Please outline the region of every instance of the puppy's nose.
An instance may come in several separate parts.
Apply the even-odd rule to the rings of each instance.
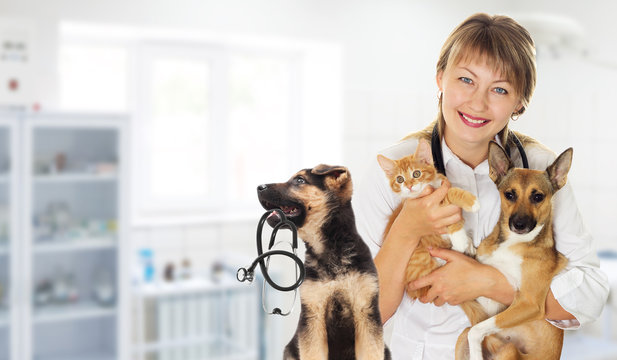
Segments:
[[[258,192],[266,190],[268,187],[268,185],[266,184],[262,184],[258,186],[257,189]]]
[[[533,217],[526,215],[513,215],[509,220],[509,224],[510,230],[516,233],[520,234],[524,234],[529,232],[534,229],[536,225],[536,221]]]

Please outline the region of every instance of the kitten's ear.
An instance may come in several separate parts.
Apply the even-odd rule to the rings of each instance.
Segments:
[[[510,160],[505,151],[500,145],[493,141],[490,141],[489,146],[489,153],[488,157],[489,167],[489,176],[497,185],[513,165]]]
[[[553,186],[554,191],[557,191],[565,185],[567,181],[567,174],[571,166],[573,152],[573,148],[568,148],[545,170]]]
[[[414,156],[415,159],[423,162],[429,165],[433,165],[432,150],[430,144],[427,140],[423,139],[420,139],[417,146]]]
[[[381,167],[387,176],[390,177],[394,176],[396,173],[396,167],[397,169],[396,163],[392,160],[380,154],[377,157],[378,162]]]

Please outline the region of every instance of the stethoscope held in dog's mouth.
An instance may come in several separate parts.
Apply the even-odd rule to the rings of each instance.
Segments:
[[[286,217],[282,210],[278,209],[267,210],[261,218],[258,224],[256,235],[257,247],[258,256],[248,268],[239,268],[236,275],[238,281],[242,282],[246,281],[251,282],[254,280],[254,273],[258,263],[265,280],[263,284],[262,299],[262,305],[265,312],[269,314],[274,314],[284,316],[289,315],[293,310],[293,305],[296,302],[297,292],[305,277],[305,268],[303,262],[297,255],[298,242],[297,231],[297,227],[290,221]],[[281,255],[291,258],[296,264],[295,268],[296,272],[296,282],[289,286],[281,286],[274,281],[269,275],[268,270],[270,259],[274,255]],[[294,291],[294,300],[291,309],[285,313],[277,307],[270,311],[266,308],[266,282],[275,289],[284,292]],[[292,252],[281,250],[270,250],[276,245],[275,240],[278,231],[282,228],[288,228],[292,233]],[[271,235],[267,252],[263,253],[262,238],[263,226],[269,216],[275,213],[279,216],[280,220],[274,227]]]

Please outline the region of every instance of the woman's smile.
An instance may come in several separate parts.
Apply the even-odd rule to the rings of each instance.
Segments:
[[[459,111],[459,113],[458,111],[459,116],[465,125],[472,127],[477,128],[484,126],[490,122],[490,120],[484,118],[476,117],[473,116]]]

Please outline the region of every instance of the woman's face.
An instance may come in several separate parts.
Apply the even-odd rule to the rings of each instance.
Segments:
[[[467,147],[472,150],[475,146],[483,146],[488,147],[488,142],[494,139],[495,135],[505,127],[513,113],[523,107],[520,98],[515,92],[514,86],[500,73],[487,64],[484,57],[475,57],[468,61],[464,61],[447,67],[446,70],[437,74],[437,84],[443,94],[442,103],[442,110],[446,125],[444,135],[449,147]]]

